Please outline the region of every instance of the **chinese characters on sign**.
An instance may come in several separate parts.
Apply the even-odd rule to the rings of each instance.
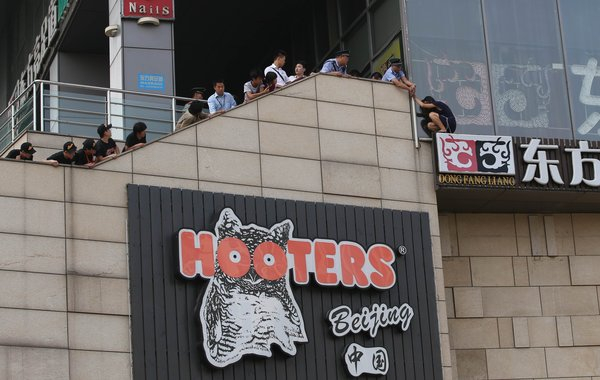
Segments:
[[[383,375],[387,374],[389,367],[389,362],[386,348],[380,347],[367,348],[355,343],[353,343],[348,346],[344,355],[344,360],[346,364],[348,371],[352,376],[357,377],[362,374]]]
[[[580,141],[575,145],[570,141],[562,141],[558,144],[554,141],[550,143],[538,138],[533,138],[523,142],[515,141],[511,137],[437,134],[437,160],[439,173],[437,179],[439,185],[479,186],[496,187],[494,186],[531,188],[537,186],[557,188],[563,190],[596,189],[600,187],[600,144],[596,142]],[[520,166],[515,166],[514,161],[520,162]],[[512,177],[500,177],[500,175],[511,175]]]

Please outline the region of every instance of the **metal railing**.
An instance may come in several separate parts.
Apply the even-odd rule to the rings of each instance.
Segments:
[[[146,138],[150,141],[174,131],[176,123],[183,111],[185,103],[194,99],[187,98],[67,83],[40,80],[36,80],[20,95],[9,104],[0,114],[0,153],[25,131],[30,130],[98,138],[96,131],[98,126],[103,123],[110,123],[113,127],[113,139],[124,139],[132,129],[135,122],[142,121],[148,126]]]

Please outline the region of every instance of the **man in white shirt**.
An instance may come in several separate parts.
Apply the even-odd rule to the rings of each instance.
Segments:
[[[277,76],[277,82],[276,87],[280,88],[284,86],[289,82],[289,78],[285,71],[281,68],[285,65],[286,57],[286,52],[282,50],[278,50],[274,56],[274,60],[273,64],[265,68],[264,72],[265,76],[269,72],[274,72]]]

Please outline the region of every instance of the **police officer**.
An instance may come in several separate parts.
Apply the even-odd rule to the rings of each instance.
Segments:
[[[55,153],[48,157],[47,161],[51,163],[56,162],[60,164],[70,165],[73,161],[74,156],[77,149],[75,145],[72,141],[67,141],[63,146],[63,150]]]
[[[350,54],[348,50],[341,50],[336,53],[335,58],[333,58],[326,60],[320,72],[323,73],[328,73],[339,77],[347,75],[347,67],[349,60]]]
[[[31,143],[27,142],[24,142],[19,149],[14,149],[9,152],[5,158],[11,159],[31,161],[33,160],[33,154],[37,151],[33,147]]]

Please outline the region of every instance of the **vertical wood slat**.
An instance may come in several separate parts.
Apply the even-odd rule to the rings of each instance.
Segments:
[[[300,379],[349,379],[342,356],[346,347],[352,341],[367,347],[383,346],[387,349],[390,360],[388,378],[441,379],[435,288],[427,214],[269,199],[130,185],[128,189],[132,323],[132,333],[134,378],[177,379],[279,378]],[[212,368],[206,360],[201,338],[201,328],[196,309],[198,298],[206,289],[207,280],[185,280],[178,274],[177,241],[176,235],[180,228],[213,231],[217,216],[223,207],[231,207],[244,224],[254,223],[269,228],[275,223],[289,218],[295,226],[293,237],[312,239],[318,238],[355,241],[366,248],[375,243],[387,244],[395,250],[402,243],[416,256],[397,256],[395,267],[398,285],[386,291],[350,288],[317,286],[312,278],[308,286],[290,286],[302,313],[309,342],[296,344],[297,354],[291,358],[273,345],[271,358],[247,356],[224,369]],[[374,339],[366,333],[352,334],[339,339],[329,332],[330,326],[326,318],[328,312],[341,304],[348,305],[355,312],[376,303],[398,306],[407,301],[416,311],[409,332],[404,333],[397,327],[382,328]]]

